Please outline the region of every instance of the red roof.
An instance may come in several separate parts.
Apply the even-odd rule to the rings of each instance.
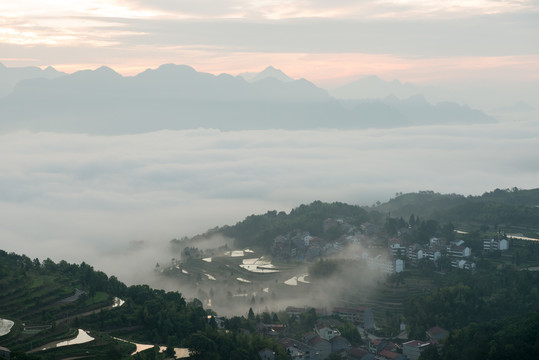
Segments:
[[[414,347],[424,347],[422,346],[430,345],[431,343],[430,341],[428,342],[417,340],[413,340],[403,343],[403,345]]]
[[[368,354],[369,352],[363,349],[357,348],[352,348],[350,351],[350,355],[351,355],[356,358],[360,358],[359,359]]]
[[[390,359],[394,359],[400,355],[399,353],[394,352],[386,350],[383,350],[378,354],[386,358]]]

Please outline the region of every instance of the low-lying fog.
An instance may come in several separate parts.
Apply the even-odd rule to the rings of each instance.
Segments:
[[[249,215],[275,209],[287,211],[301,204],[317,200],[365,205],[386,201],[397,192],[428,190],[444,193],[478,194],[498,188],[533,188],[539,186],[539,122],[506,122],[492,125],[415,127],[385,130],[242,131],[224,132],[212,130],[164,131],[144,134],[117,136],[92,136],[72,134],[18,132],[0,135],[0,249],[42,259],[64,260],[77,263],[84,261],[128,283],[151,282],[152,271],[157,261],[170,261],[169,240],[203,232],[211,227],[234,223]]]

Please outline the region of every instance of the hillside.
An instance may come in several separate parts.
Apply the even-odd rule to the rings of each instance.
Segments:
[[[425,191],[399,195],[385,203],[375,207],[375,210],[385,214],[389,214],[393,217],[402,217],[407,220],[412,214],[421,218],[433,219],[441,222],[480,226],[488,226],[501,229],[507,232],[513,231],[537,233],[539,229],[539,189],[522,190],[514,188],[503,190],[499,189],[476,196],[467,196],[452,194],[441,194],[430,191]]]
[[[48,347],[48,343],[73,338],[77,332],[77,326],[83,317],[90,316],[93,312],[112,311],[114,296],[124,296],[126,287],[113,277],[109,278],[101,272],[95,272],[91,266],[83,263],[79,266],[64,261],[57,264],[48,259],[41,262],[37,259],[32,260],[23,255],[9,254],[0,250],[0,318],[8,319],[14,323],[10,331],[5,335],[0,337],[0,344],[19,356],[25,352],[33,353],[38,349]],[[30,358],[53,358],[61,354],[80,355],[89,350],[99,358],[104,358],[106,353],[128,354],[134,350],[134,345],[114,341],[108,336],[90,332],[96,340],[87,346],[78,346],[70,351],[66,351],[67,347],[47,350],[34,355]]]
[[[470,321],[484,322],[496,318],[505,320],[513,316],[523,316],[537,309],[537,271],[539,247],[535,241],[511,240],[509,251],[483,251],[483,240],[504,235],[489,228],[489,219],[496,216],[514,228],[524,220],[518,215],[528,212],[532,215],[527,221],[534,223],[533,197],[537,190],[496,190],[476,198],[453,194],[445,195],[428,192],[401,195],[376,209],[366,209],[348,204],[316,202],[293,209],[289,214],[272,212],[261,215],[252,215],[237,224],[214,229],[199,237],[172,241],[182,253],[161,271],[167,279],[180,284],[220,313],[229,309],[240,312],[249,306],[281,311],[290,306],[312,306],[329,311],[336,306],[351,307],[366,306],[372,309],[377,327],[376,335],[397,336],[402,321],[407,325],[408,336],[421,340],[428,328],[437,325],[456,331],[469,325]],[[426,244],[434,236],[448,241],[463,242],[471,248],[470,262],[474,262],[473,268],[459,268],[445,252],[439,262],[424,258],[416,263],[401,253],[395,256],[406,261],[405,271],[389,275],[374,267],[369,259],[382,258],[388,253],[388,243],[398,240],[406,247],[415,243]],[[457,234],[453,226],[428,218],[427,211],[437,211],[443,220],[453,213],[473,220],[464,223],[474,232]],[[414,216],[410,222],[382,213],[378,209],[399,203],[423,212],[421,218]],[[219,248],[196,248],[206,238],[219,238],[221,234],[236,239]],[[316,256],[308,259],[307,254],[315,248],[321,249]],[[516,193],[521,191],[529,197]],[[510,299],[511,307],[505,302]]]
[[[188,348],[200,351],[197,334],[210,336],[215,330],[216,324],[208,323],[208,313],[197,299],[187,302],[180,293],[153,289],[146,285],[126,286],[115,278],[94,270],[91,266],[84,263],[77,265],[62,261],[57,264],[49,259],[42,261],[0,250],[0,317],[6,325],[0,333],[0,346],[10,349],[12,359],[65,359],[79,356],[92,359],[130,359],[135,351],[140,351],[135,358],[140,359],[169,359],[174,352],[186,354]],[[254,336],[237,340],[231,332],[230,336],[223,334],[223,340],[229,341],[232,350],[244,351],[250,358],[264,347],[273,348],[278,354],[283,350],[270,340]],[[152,345],[161,346],[161,353]],[[142,348],[134,342],[146,344]],[[226,357],[227,352],[223,350],[221,354]]]
[[[321,236],[323,233],[323,220],[330,218],[338,218],[347,220],[351,225],[359,225],[369,219],[369,215],[367,211],[358,206],[338,202],[332,203],[324,203],[320,201],[316,201],[308,205],[302,205],[292,210],[287,214],[284,212],[269,211],[265,214],[261,215],[251,215],[234,225],[214,229],[206,235],[213,233],[219,233],[234,239],[238,247],[247,247],[260,248],[267,251],[273,243],[274,238],[279,235],[289,232],[295,229],[301,229],[308,232],[314,236]]]
[[[507,227],[516,228],[525,221],[537,225],[535,215],[536,209],[525,205],[534,202],[513,192],[495,190],[477,199],[454,194],[444,195],[426,191],[415,194],[404,194],[375,208],[367,208],[341,203],[325,203],[318,201],[297,207],[288,213],[272,211],[259,215],[251,215],[236,224],[213,229],[202,235],[172,241],[175,258],[171,264],[162,264],[162,270],[168,278],[178,282],[192,295],[205,301],[212,299],[213,308],[220,312],[230,310],[229,300],[243,294],[246,298],[237,298],[234,302],[240,311],[251,303],[262,304],[278,309],[308,301],[306,297],[318,300],[313,305],[327,306],[338,303],[367,304],[383,319],[388,311],[399,315],[410,294],[420,294],[426,289],[431,289],[438,281],[414,272],[407,273],[406,277],[412,279],[406,287],[384,282],[376,283],[378,278],[365,270],[353,270],[376,282],[348,279],[347,273],[357,265],[354,261],[360,258],[363,247],[373,256],[384,253],[388,238],[396,236],[397,229],[408,226],[406,220],[396,221],[401,213],[420,214],[408,233],[407,244],[416,241],[423,242],[434,236],[455,237],[454,227],[447,223],[456,218],[463,220],[457,224],[475,233],[461,236],[473,248],[474,254],[480,255],[483,238],[490,237],[495,231],[491,226],[491,219],[498,217]],[[313,279],[309,265],[319,257],[330,259],[334,256],[344,262],[350,260],[339,275],[338,279]],[[513,248],[520,255],[521,266],[533,262],[528,251],[515,243]],[[262,268],[276,269],[270,272],[253,272],[244,265],[253,261]],[[288,280],[301,277],[307,273],[307,283],[294,281],[294,286],[284,286]],[[317,287],[332,289],[329,293],[339,296],[333,297],[318,293]],[[302,246],[306,236],[315,238],[308,246]],[[525,194],[536,194],[536,190],[518,190]],[[352,291],[341,283],[355,284]],[[315,248],[320,249],[313,258],[310,254]],[[291,244],[280,250],[281,242]],[[324,224],[342,224],[326,228]],[[537,237],[532,227],[527,231]],[[530,213],[529,218],[522,217],[523,213]],[[505,264],[508,260],[502,258],[500,264]],[[354,243],[359,241],[361,245],[358,249]]]
[[[421,191],[417,193],[401,194],[385,203],[372,207],[363,207],[338,202],[332,203],[325,203],[318,201],[292,209],[289,213],[273,211],[258,215],[251,215],[236,224],[211,229],[206,233],[192,239],[196,241],[219,234],[235,240],[236,248],[254,248],[267,252],[277,236],[298,229],[309,232],[313,236],[324,236],[323,221],[328,218],[342,219],[353,225],[358,226],[365,222],[378,222],[381,226],[387,217],[397,218],[401,217],[407,221],[411,215],[424,219],[431,219],[443,223],[452,223],[461,225],[468,229],[476,230],[482,227],[498,227],[503,230],[529,233],[536,236],[539,231],[539,189],[521,190],[522,189],[504,190],[497,189],[479,196],[467,196],[455,194],[442,194],[431,191]]]
[[[174,292],[153,289],[147,285],[128,286],[84,263],[79,265],[34,259],[0,250],[0,318],[7,320],[0,323],[0,345],[11,349],[14,359],[55,359],[82,356],[98,359],[128,359],[136,348],[135,343],[149,344],[150,349],[136,355],[141,359],[165,359],[176,349],[194,349],[193,358],[254,358],[260,349],[267,347],[276,352],[276,358],[286,359],[287,355],[275,341],[256,333],[263,318],[288,327],[288,335],[297,336],[313,326],[312,322],[303,324],[306,316],[291,317],[283,310],[289,307],[316,307],[330,313],[332,308],[367,306],[372,310],[377,327],[373,332],[378,335],[422,338],[429,326],[444,326],[458,336],[460,329],[475,331],[470,321],[485,323],[489,318],[511,323],[510,316],[520,316],[520,320],[537,309],[537,279],[539,274],[536,270],[539,248],[534,241],[512,241],[508,253],[481,253],[483,231],[462,237],[473,249],[474,270],[445,268],[427,261],[406,265],[406,272],[389,275],[371,267],[367,257],[382,258],[387,251],[388,239],[394,236],[392,224],[404,223],[400,228],[408,228],[410,240],[430,237],[452,229],[425,216],[411,222],[387,217],[378,210],[391,205],[426,211],[445,209],[448,214],[466,210],[477,222],[472,225],[481,230],[489,216],[504,216],[505,222],[514,226],[522,220],[503,212],[511,209],[531,214],[527,221],[533,221],[535,190],[496,190],[477,197],[438,194],[431,192],[401,195],[375,209],[339,203],[315,202],[297,207],[289,213],[270,211],[262,215],[252,215],[234,225],[214,229],[191,239],[172,240],[171,263],[156,264],[155,271],[163,287],[179,289]],[[82,335],[91,340],[77,345],[59,347],[59,343]],[[284,257],[276,245],[280,242],[293,244],[297,248]],[[305,254],[316,248],[321,252],[309,260]],[[231,317],[219,319],[222,332],[218,327],[214,312]],[[210,238],[213,247],[197,248]],[[408,334],[398,330],[404,320]],[[153,349],[152,345],[159,345],[164,352]],[[479,215],[472,215],[478,209],[485,210]],[[489,324],[494,328],[505,325]]]

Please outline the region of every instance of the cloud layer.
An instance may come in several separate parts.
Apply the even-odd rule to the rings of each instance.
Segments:
[[[16,132],[0,136],[0,236],[3,249],[35,257],[78,262],[86,261],[129,282],[138,281],[129,274],[139,273],[146,263],[149,270],[163,257],[168,260],[168,240],[202,232],[211,227],[234,223],[253,213],[262,213],[272,209],[288,211],[293,207],[316,200],[345,202],[364,205],[386,200],[397,192],[432,190],[445,193],[478,194],[498,188],[536,188],[539,175],[539,124],[523,122],[458,127],[417,127],[389,130],[333,131],[251,131],[223,132],[215,130],[166,131],[145,134],[108,137],[66,134]]]
[[[41,1],[25,0],[0,5],[0,13],[5,14],[0,21],[0,60],[11,66],[24,64],[41,66],[52,65],[68,73],[84,67],[111,66],[124,74],[131,74],[169,62],[188,64],[202,71],[235,73],[260,70],[269,65],[275,65],[294,77],[305,77],[315,81],[327,81],[332,77],[357,77],[369,73],[409,81],[445,78],[452,79],[463,70],[458,79],[485,78],[483,74],[474,75],[475,64],[490,62],[485,76],[495,78],[501,75],[504,81],[507,74],[503,69],[508,61],[523,70],[512,75],[516,81],[538,80],[539,8],[536,1],[500,1],[488,0],[466,1],[390,1],[380,0],[331,2],[314,0],[292,1],[278,0],[258,2],[239,0],[212,2],[207,1],[127,0],[56,1],[46,7],[41,6]]]

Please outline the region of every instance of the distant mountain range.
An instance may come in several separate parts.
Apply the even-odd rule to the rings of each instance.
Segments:
[[[496,121],[480,111],[472,109],[467,106],[449,102],[432,105],[421,96],[415,95],[403,100],[394,97],[376,98],[377,93],[373,90],[374,95],[367,100],[339,100],[305,79],[293,80],[277,68],[269,67],[260,73],[235,76],[226,74],[214,75],[197,71],[188,66],[168,64],[155,69],[149,69],[135,76],[125,77],[104,66],[94,70],[85,70],[70,74],[61,73],[53,69],[25,68],[14,69],[0,66],[2,77],[10,80],[3,85],[4,93],[8,92],[9,84],[15,84],[11,92],[0,99],[0,131],[23,129],[38,131],[78,132],[108,134],[148,132],[166,129],[213,128],[226,130],[261,129],[300,129],[333,128],[346,129],[374,127],[378,128],[455,123],[477,123]]]
[[[238,74],[246,80],[250,82],[255,82],[263,79],[270,78],[274,78],[280,81],[285,82],[290,82],[295,81],[279,69],[277,69],[272,66],[268,66],[267,68],[260,72],[249,72]]]
[[[48,67],[44,70],[38,67],[9,68],[0,63],[0,97],[5,96],[12,92],[16,85],[23,80],[37,78],[54,79],[66,75],[66,73],[60,72],[51,67]]]
[[[421,93],[425,90],[410,83],[402,83],[397,80],[389,81],[385,81],[374,75],[370,76],[367,76],[360,79],[333,89],[330,93],[334,97],[342,99],[373,99],[384,98],[392,95],[393,96],[399,98],[407,98]]]

